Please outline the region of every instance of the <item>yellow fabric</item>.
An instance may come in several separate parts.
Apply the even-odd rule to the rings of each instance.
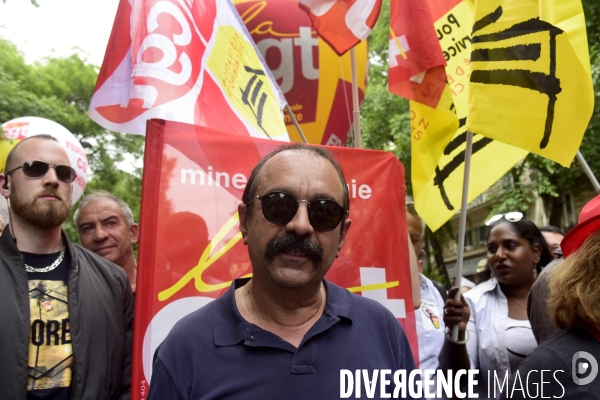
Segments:
[[[471,45],[469,39],[472,26],[473,11],[466,2],[462,2],[437,21],[434,26],[444,34],[444,25],[451,26],[452,32],[443,36],[440,43],[447,59],[448,84],[437,108],[433,109],[417,102],[411,102],[412,172],[413,194],[417,211],[431,229],[435,231],[460,210],[464,174],[465,128],[464,124],[468,113],[468,92]],[[527,151],[513,147],[497,141],[492,141],[475,134],[473,154],[471,164],[468,200],[472,201],[504,175],[516,163],[526,156]],[[445,172],[448,172],[446,178],[442,179]],[[449,20],[457,23],[449,24]]]
[[[475,21],[479,20],[493,13],[495,21],[480,29],[473,30],[473,55],[487,53],[487,59],[477,59],[471,63],[471,82],[469,88],[469,113],[466,128],[471,131],[536,153],[568,167],[576,154],[593,110],[593,92],[582,7],[579,0],[542,0],[538,2],[517,0],[487,0],[475,2]],[[525,45],[530,48],[539,47],[539,54],[528,61],[512,53],[499,62],[497,55]],[[512,37],[498,37],[506,34],[514,25],[541,18],[542,24],[531,22],[519,28],[520,35]],[[556,55],[552,54],[552,29],[559,28],[565,32],[556,33]],[[556,72],[552,71],[552,62],[556,62]],[[497,37],[489,38],[492,33]]]

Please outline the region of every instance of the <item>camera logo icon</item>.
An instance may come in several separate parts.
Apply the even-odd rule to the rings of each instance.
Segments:
[[[572,362],[572,376],[574,383],[581,386],[586,385],[590,383],[595,379],[598,374],[598,363],[594,356],[587,352],[583,351],[578,351],[573,355]],[[589,370],[589,375],[584,378],[578,377],[588,373]]]

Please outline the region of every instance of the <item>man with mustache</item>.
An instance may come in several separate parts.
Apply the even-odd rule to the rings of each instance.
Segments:
[[[74,215],[74,219],[83,247],[97,254],[118,265],[127,273],[133,292],[135,292],[136,285],[137,267],[133,249],[133,245],[139,240],[139,226],[134,222],[132,210],[123,200],[105,191],[97,191],[86,195],[81,199],[80,204]]]
[[[351,225],[348,188],[340,166],[331,153],[321,147],[294,144],[281,147],[263,158],[253,170],[243,195],[243,204],[239,204],[240,227],[253,269],[252,279],[237,279],[223,296],[178,322],[155,353],[149,399],[331,399],[340,397],[341,370],[365,370],[376,386],[377,395],[381,394],[379,380],[373,376],[375,369],[406,370],[408,375],[415,365],[406,335],[395,317],[381,304],[354,294],[327,281],[324,276],[340,253]]]
[[[9,200],[10,223],[0,238],[0,303],[2,319],[0,326],[0,397],[8,399],[115,399],[128,398],[130,386],[133,298],[127,277],[121,268],[89,251],[70,243],[61,225],[69,215],[71,208],[72,184],[76,176],[65,150],[51,135],[38,135],[22,140],[8,154],[5,172],[0,174],[0,193]]]

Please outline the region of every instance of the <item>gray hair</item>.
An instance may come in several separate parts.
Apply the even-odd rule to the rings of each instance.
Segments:
[[[74,218],[76,226],[80,225],[79,222],[80,211],[89,203],[96,200],[106,199],[115,202],[120,207],[122,216],[125,220],[127,227],[130,228],[134,223],[133,213],[131,209],[124,201],[110,193],[103,190],[99,190],[86,195],[82,198],[80,203],[77,209],[74,214]]]

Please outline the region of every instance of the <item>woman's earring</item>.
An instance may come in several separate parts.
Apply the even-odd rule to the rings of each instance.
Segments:
[[[533,275],[534,279],[537,279],[538,275],[537,268],[537,264],[534,264],[533,271]]]

